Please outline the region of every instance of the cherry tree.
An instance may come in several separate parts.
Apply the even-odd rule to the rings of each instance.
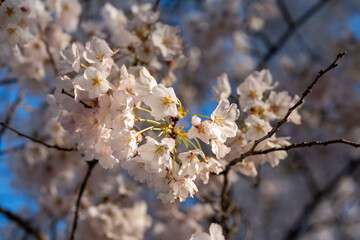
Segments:
[[[317,0],[299,3],[281,0],[245,1],[235,0],[120,2],[52,0],[4,0],[0,6],[0,60],[3,78],[0,82],[2,92],[17,92],[14,100],[3,99],[0,136],[1,144],[0,155],[13,176],[12,186],[33,202],[15,211],[9,210],[10,202],[0,203],[0,214],[9,220],[1,229],[3,239],[170,239],[212,240],[233,239],[320,239],[359,238],[355,223],[359,219],[357,174],[360,143],[358,121],[359,97],[357,73],[359,41],[347,26],[360,9],[358,1]],[[348,32],[330,36],[345,26]]]

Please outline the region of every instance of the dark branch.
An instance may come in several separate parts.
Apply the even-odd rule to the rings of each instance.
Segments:
[[[14,222],[20,227],[27,233],[35,237],[36,239],[41,240],[46,240],[47,238],[47,237],[31,226],[29,222],[26,221],[20,217],[6,209],[0,206],[0,214],[2,214],[8,218],[10,220]]]
[[[11,153],[16,151],[21,150],[24,148],[24,145],[21,145],[13,147],[3,150],[4,151],[0,151],[0,156],[3,155]]]
[[[334,139],[336,140],[320,141],[304,142],[298,143],[294,143],[290,145],[281,147],[272,148],[264,150],[255,151],[251,154],[253,155],[257,155],[266,154],[271,152],[280,151],[285,151],[293,149],[300,148],[316,146],[325,146],[333,144],[342,144],[349,145],[355,148],[359,148],[360,147],[360,143],[357,143],[350,141],[342,139]]]
[[[271,131],[266,134],[266,135],[259,139],[254,141],[254,143],[250,150],[244,153],[237,159],[232,160],[226,167],[223,173],[229,171],[231,167],[237,163],[242,161],[245,158],[249,156],[253,155],[254,152],[257,145],[261,143],[263,141],[272,137],[288,119],[291,113],[304,102],[305,97],[310,93],[316,84],[317,84],[321,77],[331,70],[338,66],[338,61],[347,53],[343,52],[338,54],[335,60],[324,70],[320,70],[316,77],[303,93],[300,99],[290,108],[288,110],[286,114],[281,120],[277,122],[276,126],[273,127]]]
[[[72,98],[75,98],[75,96],[67,92],[63,89],[62,90],[62,94],[64,94]],[[79,102],[86,108],[91,108],[93,107],[87,104],[81,100]]]
[[[312,214],[317,207],[322,201],[324,199],[328,197],[336,188],[343,177],[349,175],[353,174],[360,164],[360,160],[352,160],[346,165],[334,179],[327,184],[325,188],[321,190],[316,193],[311,201],[304,208],[301,212],[300,216],[298,218],[290,228],[283,238],[283,240],[294,240],[309,227],[309,219]]]
[[[228,180],[228,172],[225,172],[224,177],[224,181],[222,187],[220,199],[221,202],[220,203],[222,212],[226,213],[227,214],[222,214],[221,219],[221,225],[224,232],[224,235],[227,237],[228,232],[229,234],[229,229],[227,225],[227,222],[229,218],[228,211],[229,206],[231,201],[229,197],[229,193],[228,186],[229,185]]]
[[[9,124],[11,121],[13,117],[17,107],[18,107],[24,96],[24,91],[21,91],[18,95],[16,99],[12,105],[11,106],[4,121],[5,124]],[[6,130],[6,128],[2,128],[0,131],[0,140],[1,138],[2,137]]]
[[[7,85],[14,84],[18,82],[16,78],[11,78],[7,79],[4,79],[0,81],[0,85]]]
[[[160,3],[160,0],[156,0],[156,1],[153,6],[152,10],[155,12],[156,12]]]
[[[282,48],[285,44],[296,31],[299,28],[305,23],[314,15],[326,5],[330,0],[320,0],[308,10],[289,26],[287,30],[272,47],[271,47],[258,64],[257,69],[262,69],[272,57],[274,57]]]
[[[45,146],[49,148],[53,148],[62,151],[76,151],[76,149],[70,148],[66,148],[60,147],[56,145],[51,145],[41,141],[32,137],[22,133],[9,126],[5,123],[4,122],[0,122],[0,125],[8,129],[22,137],[24,137],[32,141],[40,144]]]
[[[74,220],[70,237],[70,240],[74,240],[77,226],[77,223],[79,208],[82,196],[89,178],[93,169],[96,165],[98,161],[98,160],[87,161],[88,167],[88,169],[82,183],[80,187],[79,194],[76,202],[76,206],[74,216]]]
[[[290,28],[292,28],[294,24],[290,13],[284,1],[285,0],[278,0],[277,2],[279,6],[279,8],[283,16],[289,27]]]

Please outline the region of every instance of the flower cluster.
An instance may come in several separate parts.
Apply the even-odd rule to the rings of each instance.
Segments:
[[[177,98],[173,89],[158,83],[145,68],[134,67],[127,69],[124,65],[118,68],[113,59],[116,52],[109,48],[106,42],[98,37],[94,38],[86,44],[86,48],[82,51],[74,44],[66,48],[62,52],[63,59],[60,63],[62,73],[68,73],[57,78],[55,95],[49,95],[48,99],[58,110],[57,114],[62,125],[76,140],[78,148],[87,160],[98,159],[101,165],[106,168],[111,168],[119,163],[137,180],[155,188],[159,198],[166,202],[170,202],[177,198],[183,201],[189,196],[193,196],[197,189],[195,181],[198,177],[207,184],[211,172],[217,173],[221,172],[221,165],[215,158],[206,157],[197,138],[210,145],[213,152],[218,159],[223,157],[231,150],[223,144],[230,137],[234,137],[237,129],[235,121],[240,114],[235,104],[230,104],[228,100],[221,100],[212,115],[202,122],[198,116],[193,116],[191,120],[192,126],[188,131],[184,129],[189,120],[183,126],[178,126],[183,118],[190,116]],[[144,138],[142,135],[150,131],[160,131],[156,139],[149,135]],[[143,118],[144,113],[149,113],[153,119]],[[142,122],[150,125],[140,130]],[[196,144],[189,139],[195,139]],[[186,151],[181,150],[185,145]]]
[[[57,78],[55,94],[48,97],[49,102],[59,109],[58,116],[62,125],[76,140],[79,149],[87,160],[98,159],[104,168],[111,168],[120,163],[133,178],[154,188],[162,202],[171,202],[175,199],[184,200],[198,191],[195,180],[200,178],[204,183],[208,182],[210,173],[221,173],[223,165],[218,161],[232,160],[250,148],[253,141],[267,134],[271,129],[270,120],[282,118],[288,108],[297,98],[291,99],[287,92],[278,93],[271,91],[274,87],[270,73],[266,70],[252,74],[236,89],[239,96],[239,105],[246,115],[239,130],[237,122],[240,112],[235,103],[231,103],[227,98],[231,96],[231,88],[225,73],[218,78],[218,84],[212,89],[219,104],[210,116],[189,114],[175,94],[174,89],[158,83],[146,68],[131,67],[127,69],[124,64],[119,68],[113,59],[118,50],[112,50],[103,39],[95,37],[87,43],[84,50],[80,50],[75,43],[63,50],[61,54],[63,58],[59,65],[61,73],[67,73]],[[269,161],[273,167],[286,157],[286,152],[281,151],[262,156],[246,158],[246,162],[238,164],[239,171],[246,175],[256,176],[255,163],[262,164]],[[289,144],[286,138],[278,138],[274,136],[259,144],[258,149],[265,149]],[[210,146],[214,157],[204,155],[199,140]],[[297,123],[301,121],[296,111],[291,120]],[[180,126],[182,119],[193,117]],[[187,130],[186,126],[191,120],[191,127]],[[153,133],[158,131],[156,139]],[[199,115],[207,119],[202,120]]]
[[[91,206],[83,212],[80,217],[79,230],[79,239],[87,239],[91,240],[102,239],[106,240],[121,239],[143,239],[145,231],[151,224],[151,218],[146,214],[147,206],[145,202],[137,202],[132,208],[121,208],[115,204],[109,203],[102,204],[95,206]]]
[[[255,141],[263,137],[272,130],[271,121],[277,119],[282,119],[285,115],[290,107],[298,100],[298,96],[291,98],[287,91],[277,92],[272,90],[277,86],[277,82],[273,84],[271,73],[267,70],[261,70],[263,71],[251,73],[237,88],[238,99],[240,108],[244,113],[243,118],[238,121],[240,126],[235,137],[228,140],[225,144],[232,149],[224,159],[230,161],[237,158],[250,149]],[[236,166],[237,170],[248,176],[257,176],[255,164],[261,165],[268,162],[274,167],[279,164],[279,161],[286,158],[287,154],[284,150],[262,155],[250,156]],[[213,93],[217,99],[229,98],[231,94],[231,89],[226,75],[221,75],[218,79],[217,85],[213,86]],[[275,134],[271,138],[265,139],[254,150],[262,150],[289,145],[289,137],[283,137],[277,138]],[[296,108],[295,111],[290,115],[289,120],[296,124],[301,124],[301,118]]]
[[[191,240],[225,240],[225,238],[223,234],[221,226],[215,223],[212,223],[210,226],[209,233],[210,231],[210,235],[206,233],[202,232],[197,232],[192,235],[190,239]]]
[[[83,28],[88,32],[93,32],[96,30],[97,35],[103,38],[108,37],[110,43],[119,50],[113,60],[119,65],[146,66],[148,70],[155,72],[160,76],[158,77],[165,86],[170,86],[177,80],[173,72],[184,64],[185,58],[182,53],[183,49],[182,39],[178,34],[178,29],[169,25],[158,22],[159,12],[154,12],[150,3],[139,5],[132,5],[130,9],[131,14],[128,17],[123,10],[115,8],[111,3],[106,3],[102,9],[101,14],[103,21],[99,22],[88,21],[83,24]]]
[[[69,42],[71,38],[69,34],[77,29],[78,20],[81,10],[81,6],[77,0],[73,1],[68,0],[50,1],[28,0],[15,0],[13,1],[5,1],[0,6],[0,64],[7,67],[7,73],[13,77],[17,78],[22,86],[28,89],[33,93],[39,93],[46,90],[45,76],[54,76],[54,69],[52,65],[60,57],[59,53]]]

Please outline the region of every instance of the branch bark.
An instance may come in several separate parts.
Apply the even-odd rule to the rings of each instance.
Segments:
[[[17,107],[18,107],[24,96],[24,92],[22,89],[18,95],[16,99],[12,105],[11,106],[8,112],[4,121],[5,124],[9,124],[13,118],[15,112]],[[6,128],[2,128],[0,131],[0,140],[6,130]]]
[[[294,240],[303,233],[309,226],[309,219],[314,211],[320,203],[334,191],[343,177],[352,174],[357,170],[360,165],[360,160],[352,160],[343,168],[337,176],[326,185],[326,187],[316,193],[313,198],[302,210],[300,215],[284,236],[282,240]]]
[[[51,145],[41,141],[32,137],[22,133],[16,130],[5,123],[4,122],[0,122],[0,125],[4,128],[6,128],[17,134],[22,137],[26,138],[32,141],[40,144],[45,146],[49,148],[53,148],[62,151],[76,151],[76,149],[72,148],[66,148],[60,147],[56,145]]]
[[[303,104],[304,100],[306,97],[312,90],[316,84],[317,84],[321,77],[331,70],[338,66],[338,62],[346,53],[347,52],[342,52],[337,55],[337,56],[335,60],[324,70],[320,70],[316,77],[315,78],[312,82],[302,94],[301,98],[290,108],[288,110],[284,117],[279,121],[277,123],[266,135],[259,139],[254,141],[254,142],[250,150],[240,155],[239,159],[235,159],[228,163],[224,171],[222,172],[224,173],[228,172],[232,166],[233,166],[237,163],[242,161],[247,157],[252,155],[255,151],[256,146],[265,140],[271,138],[280,128],[288,119],[291,113],[302,104]]]
[[[271,152],[280,151],[285,151],[293,149],[300,148],[316,146],[325,146],[333,144],[342,144],[349,145],[355,148],[359,148],[360,147],[360,143],[358,143],[342,139],[333,139],[335,140],[322,141],[302,142],[298,143],[294,143],[287,146],[272,148],[264,150],[255,151],[251,154],[253,155],[257,155],[266,154]]]
[[[288,26],[288,28],[275,44],[271,47],[258,64],[257,69],[261,69],[264,68],[268,61],[269,61],[279,52],[294,33],[313,16],[325,6],[331,0],[320,0],[308,10],[296,20],[292,22],[292,24]]]
[[[41,240],[47,240],[48,238],[43,234],[39,232],[39,231],[32,227],[30,223],[14,213],[0,206],[0,214],[2,214],[8,218],[10,220],[14,222],[27,233],[35,237],[36,239]]]
[[[93,169],[96,165],[98,161],[98,160],[87,161],[88,167],[88,169],[81,185],[76,203],[76,206],[74,216],[74,220],[70,237],[70,240],[74,240],[75,238],[76,231],[77,227],[77,223],[79,208],[82,196],[89,178]]]

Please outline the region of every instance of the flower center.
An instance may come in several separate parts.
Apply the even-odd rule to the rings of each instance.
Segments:
[[[161,98],[162,104],[162,105],[166,105],[167,106],[176,102],[172,100],[170,96],[166,97]]]
[[[7,17],[10,17],[15,14],[14,8],[7,8],[5,13],[9,16]]]
[[[215,120],[216,124],[221,125],[219,126],[223,126],[225,122],[224,118],[220,117],[221,118],[216,117]]]
[[[252,98],[250,99],[254,99],[258,96],[257,95],[256,91],[252,90],[251,90],[248,95],[248,97]]]
[[[102,80],[98,77],[97,77],[93,79],[93,85],[100,85],[100,84]]]
[[[156,157],[162,156],[165,152],[166,151],[166,147],[164,146],[157,146],[155,152],[154,152]]]
[[[13,35],[16,31],[16,29],[14,28],[8,28],[8,30],[7,30],[9,35]]]

